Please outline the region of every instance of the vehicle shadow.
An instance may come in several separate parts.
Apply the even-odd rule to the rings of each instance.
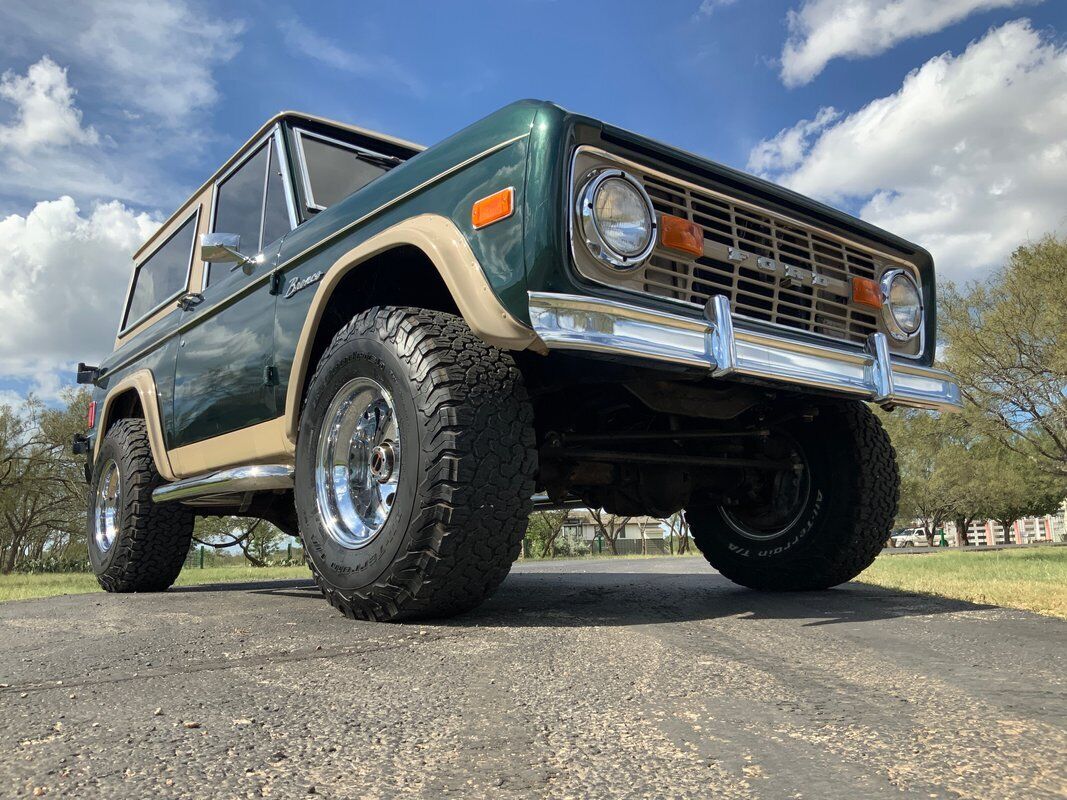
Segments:
[[[291,595],[299,597],[306,595],[310,597],[321,597],[318,587],[310,577],[309,578],[218,583],[210,583],[171,587],[167,593],[188,593],[241,591],[283,594],[290,590],[301,590]]]
[[[737,617],[750,620],[791,619],[810,627],[989,609],[994,607],[854,583],[824,591],[777,593],[744,590],[715,573],[684,573],[539,571],[512,573],[492,597],[481,606],[454,619],[422,622],[449,626],[550,627],[631,626]],[[250,592],[258,595],[323,601],[313,581],[299,579],[176,587],[172,592]]]
[[[808,627],[980,610],[991,606],[852,583],[825,591],[775,593],[744,589],[715,574],[549,573],[513,573],[492,598],[478,608],[447,623],[456,626],[629,626],[738,617],[750,620],[795,620]]]

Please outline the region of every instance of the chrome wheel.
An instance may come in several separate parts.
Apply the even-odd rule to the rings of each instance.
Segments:
[[[346,548],[357,549],[370,543],[381,530],[388,518],[398,491],[401,463],[400,433],[392,396],[379,384],[370,378],[357,378],[347,382],[335,396],[324,417],[319,436],[318,455],[315,467],[315,484],[318,512],[324,528],[337,543]]]
[[[103,465],[97,485],[93,535],[96,546],[101,553],[108,552],[118,537],[121,496],[121,478],[117,462],[110,460]]]

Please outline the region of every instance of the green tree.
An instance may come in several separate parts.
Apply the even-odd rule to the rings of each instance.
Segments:
[[[621,517],[608,513],[602,509],[589,509],[590,517],[598,532],[608,543],[612,554],[618,556],[617,541],[620,535],[624,534],[630,517]]]
[[[265,567],[284,539],[286,535],[273,525],[261,519],[226,516],[197,517],[194,537],[200,541],[215,544],[223,544],[232,543],[239,548],[248,562],[254,567]]]
[[[916,519],[922,520],[928,542],[932,543],[934,534],[939,527],[954,514],[956,503],[948,468],[954,458],[960,458],[961,447],[957,442],[949,449],[950,429],[944,418],[919,411],[901,409],[889,414],[882,414],[882,419],[896,451],[900,477],[900,499],[898,507],[897,526],[907,527]]]
[[[79,548],[84,537],[86,485],[81,465],[69,450],[70,439],[75,431],[84,431],[88,399],[86,391],[66,392],[64,408],[50,409],[31,395],[18,409],[0,406],[0,572],[9,573],[24,559],[40,560],[47,550],[63,557],[70,548]]]
[[[562,531],[562,527],[567,517],[567,512],[563,510],[555,510],[553,511],[534,511],[530,516],[526,537],[531,543],[533,549],[540,558],[549,558],[554,556],[557,544]]]
[[[928,541],[932,543],[937,530],[950,520],[955,523],[960,546],[968,543],[968,529],[973,521],[987,518],[987,498],[997,482],[997,466],[992,462],[1004,449],[997,441],[978,433],[963,414],[936,415],[916,410],[899,410],[882,416],[896,450],[901,476],[901,489],[897,524],[904,528],[917,519],[922,520]],[[1042,476],[1033,466],[1020,459],[1012,468]],[[967,413],[976,413],[972,407]]]
[[[954,448],[954,452],[947,453],[942,466],[942,482],[950,491],[952,498],[950,513],[947,518],[955,524],[957,535],[957,545],[964,546],[969,544],[969,528],[974,521],[984,518],[981,513],[986,490],[986,480],[981,470],[976,469],[974,461],[982,447],[982,442],[974,442],[970,447]]]
[[[984,283],[973,283],[961,289],[950,283],[939,292],[939,325],[947,343],[945,362],[959,381],[962,394],[978,413],[968,413],[965,420],[978,432],[1033,460],[1035,468],[1053,475],[1067,477],[1067,271],[1067,240],[1048,237],[1016,249],[1008,264]]]
[[[1015,449],[1003,445],[999,442],[990,442],[972,465],[973,471],[979,475],[983,490],[979,506],[981,516],[995,521],[1002,526],[1006,540],[1011,541],[1011,530],[1017,520],[1027,517],[1055,513],[1067,490],[1067,481],[1051,476],[1034,468],[1033,461]]]

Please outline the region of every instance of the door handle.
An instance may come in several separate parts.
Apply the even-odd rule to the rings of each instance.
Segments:
[[[178,306],[184,311],[188,311],[199,305],[203,300],[203,295],[199,293],[188,293],[180,298],[178,301]]]

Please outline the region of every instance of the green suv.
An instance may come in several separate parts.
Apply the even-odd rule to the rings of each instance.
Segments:
[[[580,504],[620,515],[686,516],[696,543],[716,570],[739,584],[765,590],[820,589],[850,580],[870,563],[887,538],[897,504],[898,476],[892,446],[866,403],[951,410],[961,402],[952,377],[931,367],[935,344],[935,279],[930,255],[909,242],[762,180],[545,102],[521,100],[430,148],[306,114],[284,113],[270,120],[137,251],[114,350],[99,366],[81,366],[78,380],[94,385],[91,430],[75,446],[87,455],[89,552],[101,585],[114,592],[163,590],[173,582],[189,549],[195,515],[241,515],[266,519],[303,541],[311,569],[327,600],[351,617],[385,620],[456,614],[481,603],[509,573],[534,506]]]

